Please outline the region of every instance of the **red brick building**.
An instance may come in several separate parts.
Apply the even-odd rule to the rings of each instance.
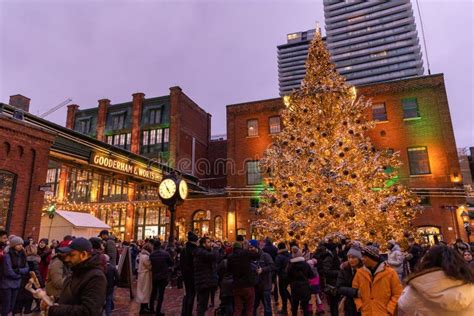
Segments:
[[[377,122],[376,127],[368,133],[377,148],[385,148],[400,152],[400,157],[403,163],[399,173],[399,180],[410,187],[422,198],[423,212],[415,221],[419,231],[431,242],[441,238],[451,241],[459,237],[467,239],[460,215],[466,202],[453,132],[443,75],[431,75],[362,86],[358,87],[358,95],[362,95],[372,100],[373,107],[372,112],[366,114]],[[244,226],[246,222],[251,222],[256,216],[253,211],[256,204],[249,195],[258,194],[260,189],[252,179],[255,169],[253,161],[259,160],[271,142],[271,134],[279,130],[279,122],[277,118],[280,110],[284,107],[282,100],[278,98],[227,106],[228,134],[228,159],[235,162],[236,168],[246,172],[228,176],[229,192],[247,192],[247,197],[236,200],[238,225]]]
[[[44,192],[39,189],[46,177],[49,158],[49,152],[55,138],[55,134],[34,126],[22,120],[25,111],[29,110],[29,99],[20,95],[10,97],[10,104],[15,105],[17,109],[13,117],[3,114],[3,105],[0,104],[0,229],[5,229],[13,235],[38,237]]]

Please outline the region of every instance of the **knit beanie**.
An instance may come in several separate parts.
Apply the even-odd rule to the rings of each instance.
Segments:
[[[259,242],[257,240],[253,239],[249,241],[249,243],[252,247],[257,248],[259,248]]]
[[[371,245],[364,247],[362,250],[362,255],[366,256],[376,261],[379,261],[380,259],[379,249],[376,247],[372,245]]]
[[[23,245],[24,242],[22,238],[17,236],[15,236],[10,239],[10,247],[12,248],[16,246],[17,245]]]
[[[291,249],[292,255],[293,258],[302,257],[303,257],[302,251],[297,247],[295,246],[294,245]]]
[[[349,251],[348,250],[347,256],[353,256],[359,259],[362,259],[362,253],[360,248],[356,246],[352,246]]]

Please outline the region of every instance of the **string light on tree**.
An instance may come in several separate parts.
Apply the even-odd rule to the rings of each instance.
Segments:
[[[397,169],[400,165],[398,153],[375,149],[365,133],[375,125],[365,116],[372,104],[362,97],[358,97],[356,89],[348,84],[336,71],[318,31],[310,47],[306,66],[307,72],[301,88],[283,99],[285,107],[282,113],[283,130],[274,136],[272,147],[268,149],[260,163],[261,170],[267,170],[267,189],[263,191],[261,204],[262,218],[253,224],[262,233],[285,239],[298,239],[312,244],[327,235],[338,232],[356,239],[382,242],[392,238],[400,238],[413,231],[411,222],[416,214],[418,200],[408,189],[397,182]]]

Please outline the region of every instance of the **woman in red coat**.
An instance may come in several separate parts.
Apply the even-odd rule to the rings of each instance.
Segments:
[[[50,265],[52,251],[51,250],[48,246],[48,239],[43,238],[39,241],[38,248],[38,255],[40,256],[41,260],[39,263],[39,271],[43,280],[46,281],[48,271],[49,263]]]

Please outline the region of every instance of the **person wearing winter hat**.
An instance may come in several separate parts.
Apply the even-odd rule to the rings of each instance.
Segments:
[[[8,251],[4,254],[2,268],[2,273],[0,277],[0,297],[2,298],[1,315],[7,315],[11,312],[13,312],[21,284],[22,277],[28,274],[29,270],[23,246],[24,242],[22,238],[17,236],[9,237],[9,246]]]
[[[397,273],[399,277],[400,281],[402,281],[404,276],[403,275],[404,269],[403,265],[405,258],[398,244],[395,240],[389,240],[388,243],[387,247],[389,251],[388,256],[387,262]]]
[[[382,261],[378,248],[372,245],[363,248],[361,252],[364,266],[358,269],[355,275],[351,286],[357,290],[357,297],[354,299],[357,311],[364,315],[394,315],[396,309],[397,303],[402,291],[402,287],[397,274],[387,263]]]
[[[278,252],[275,261],[276,272],[278,277],[278,288],[282,303],[282,307],[278,314],[287,315],[287,304],[291,296],[288,290],[288,284],[289,286],[287,271],[287,267],[290,261],[291,256],[286,247],[285,242],[281,242],[277,244]]]
[[[198,242],[199,238],[194,232],[190,231],[187,234],[187,238],[188,240],[185,245],[181,252],[180,257],[180,266],[183,278],[185,289],[185,296],[183,297],[182,310],[182,316],[192,316],[193,309],[195,297],[196,296],[194,280],[194,260],[193,253],[198,246]]]
[[[336,284],[338,294],[343,296],[342,300],[339,305],[344,307],[344,316],[356,316],[361,314],[357,310],[354,302],[354,298],[357,297],[357,289],[352,287],[352,283],[355,275],[358,269],[362,267],[362,254],[361,249],[357,246],[354,245],[348,250],[347,255],[348,261],[343,263],[339,272]],[[338,310],[341,311],[341,308]]]
[[[308,304],[311,298],[311,294],[312,292],[308,280],[312,279],[314,278],[314,274],[309,264],[306,262],[301,250],[294,245],[291,249],[292,257],[287,269],[288,279],[291,290],[291,305],[292,315],[298,315],[298,308],[301,307],[304,316],[308,316],[312,314],[308,309]]]

